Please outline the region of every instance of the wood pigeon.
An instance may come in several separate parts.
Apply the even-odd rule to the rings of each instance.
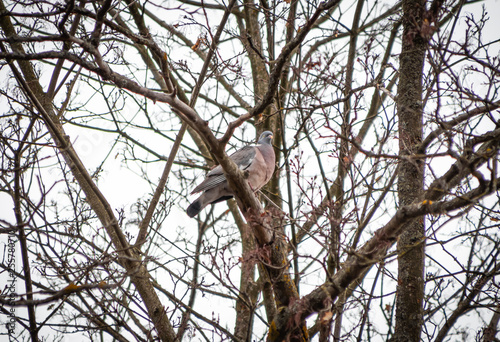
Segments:
[[[246,171],[248,176],[247,180],[254,191],[256,191],[263,187],[270,179],[274,173],[275,165],[275,154],[274,149],[271,143],[273,136],[273,132],[266,131],[261,134],[257,145],[252,145],[246,146],[229,156],[240,169]],[[189,217],[193,217],[199,214],[201,210],[210,204],[214,204],[229,199],[233,197],[233,193],[228,184],[221,166],[219,165],[213,169],[207,174],[206,179],[193,190],[191,194],[202,192],[201,196],[192,203],[187,209],[187,213]]]

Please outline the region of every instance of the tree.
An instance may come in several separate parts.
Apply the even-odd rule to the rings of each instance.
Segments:
[[[59,338],[72,334],[92,340],[201,340],[270,341],[453,340],[458,334],[486,342],[495,340],[499,317],[498,219],[499,215],[497,161],[500,142],[498,83],[500,42],[489,33],[494,25],[489,19],[491,3],[448,1],[387,3],[358,1],[290,2],[121,1],[11,2],[0,0],[0,38],[2,124],[1,229],[5,249],[0,267],[5,284],[0,303],[9,338],[37,341],[49,337]],[[227,154],[248,143],[265,130],[273,131],[277,163],[274,177],[262,191],[255,193]],[[222,165],[236,198],[204,210],[196,219],[189,219],[183,211],[194,198],[188,195],[209,168],[217,164]]]

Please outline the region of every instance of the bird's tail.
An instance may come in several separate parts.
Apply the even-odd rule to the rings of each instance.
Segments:
[[[199,214],[202,209],[203,209],[202,204],[200,198],[199,198],[189,205],[186,211],[187,211],[187,215],[192,218]]]

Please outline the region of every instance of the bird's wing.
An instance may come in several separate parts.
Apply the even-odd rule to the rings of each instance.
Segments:
[[[192,194],[208,190],[214,188],[227,180],[224,175],[222,167],[219,165],[208,173],[206,179],[196,187],[191,193]],[[230,157],[240,169],[244,170],[248,168],[252,163],[255,158],[256,152],[256,146],[245,146],[245,147],[233,153]]]
[[[231,155],[230,156],[230,157],[240,169],[245,170],[251,165],[255,158],[256,154],[256,146],[252,145],[249,145],[237,151]]]
[[[210,173],[209,173],[204,181],[194,188],[192,192],[190,193],[192,194],[205,191],[214,188],[224,182],[226,179],[223,173],[218,173],[210,175]],[[211,171],[211,172],[215,170],[215,169]]]

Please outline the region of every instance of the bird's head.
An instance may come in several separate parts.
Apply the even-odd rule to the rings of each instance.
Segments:
[[[271,144],[273,137],[273,133],[270,131],[264,131],[260,136],[258,142],[260,144]]]

